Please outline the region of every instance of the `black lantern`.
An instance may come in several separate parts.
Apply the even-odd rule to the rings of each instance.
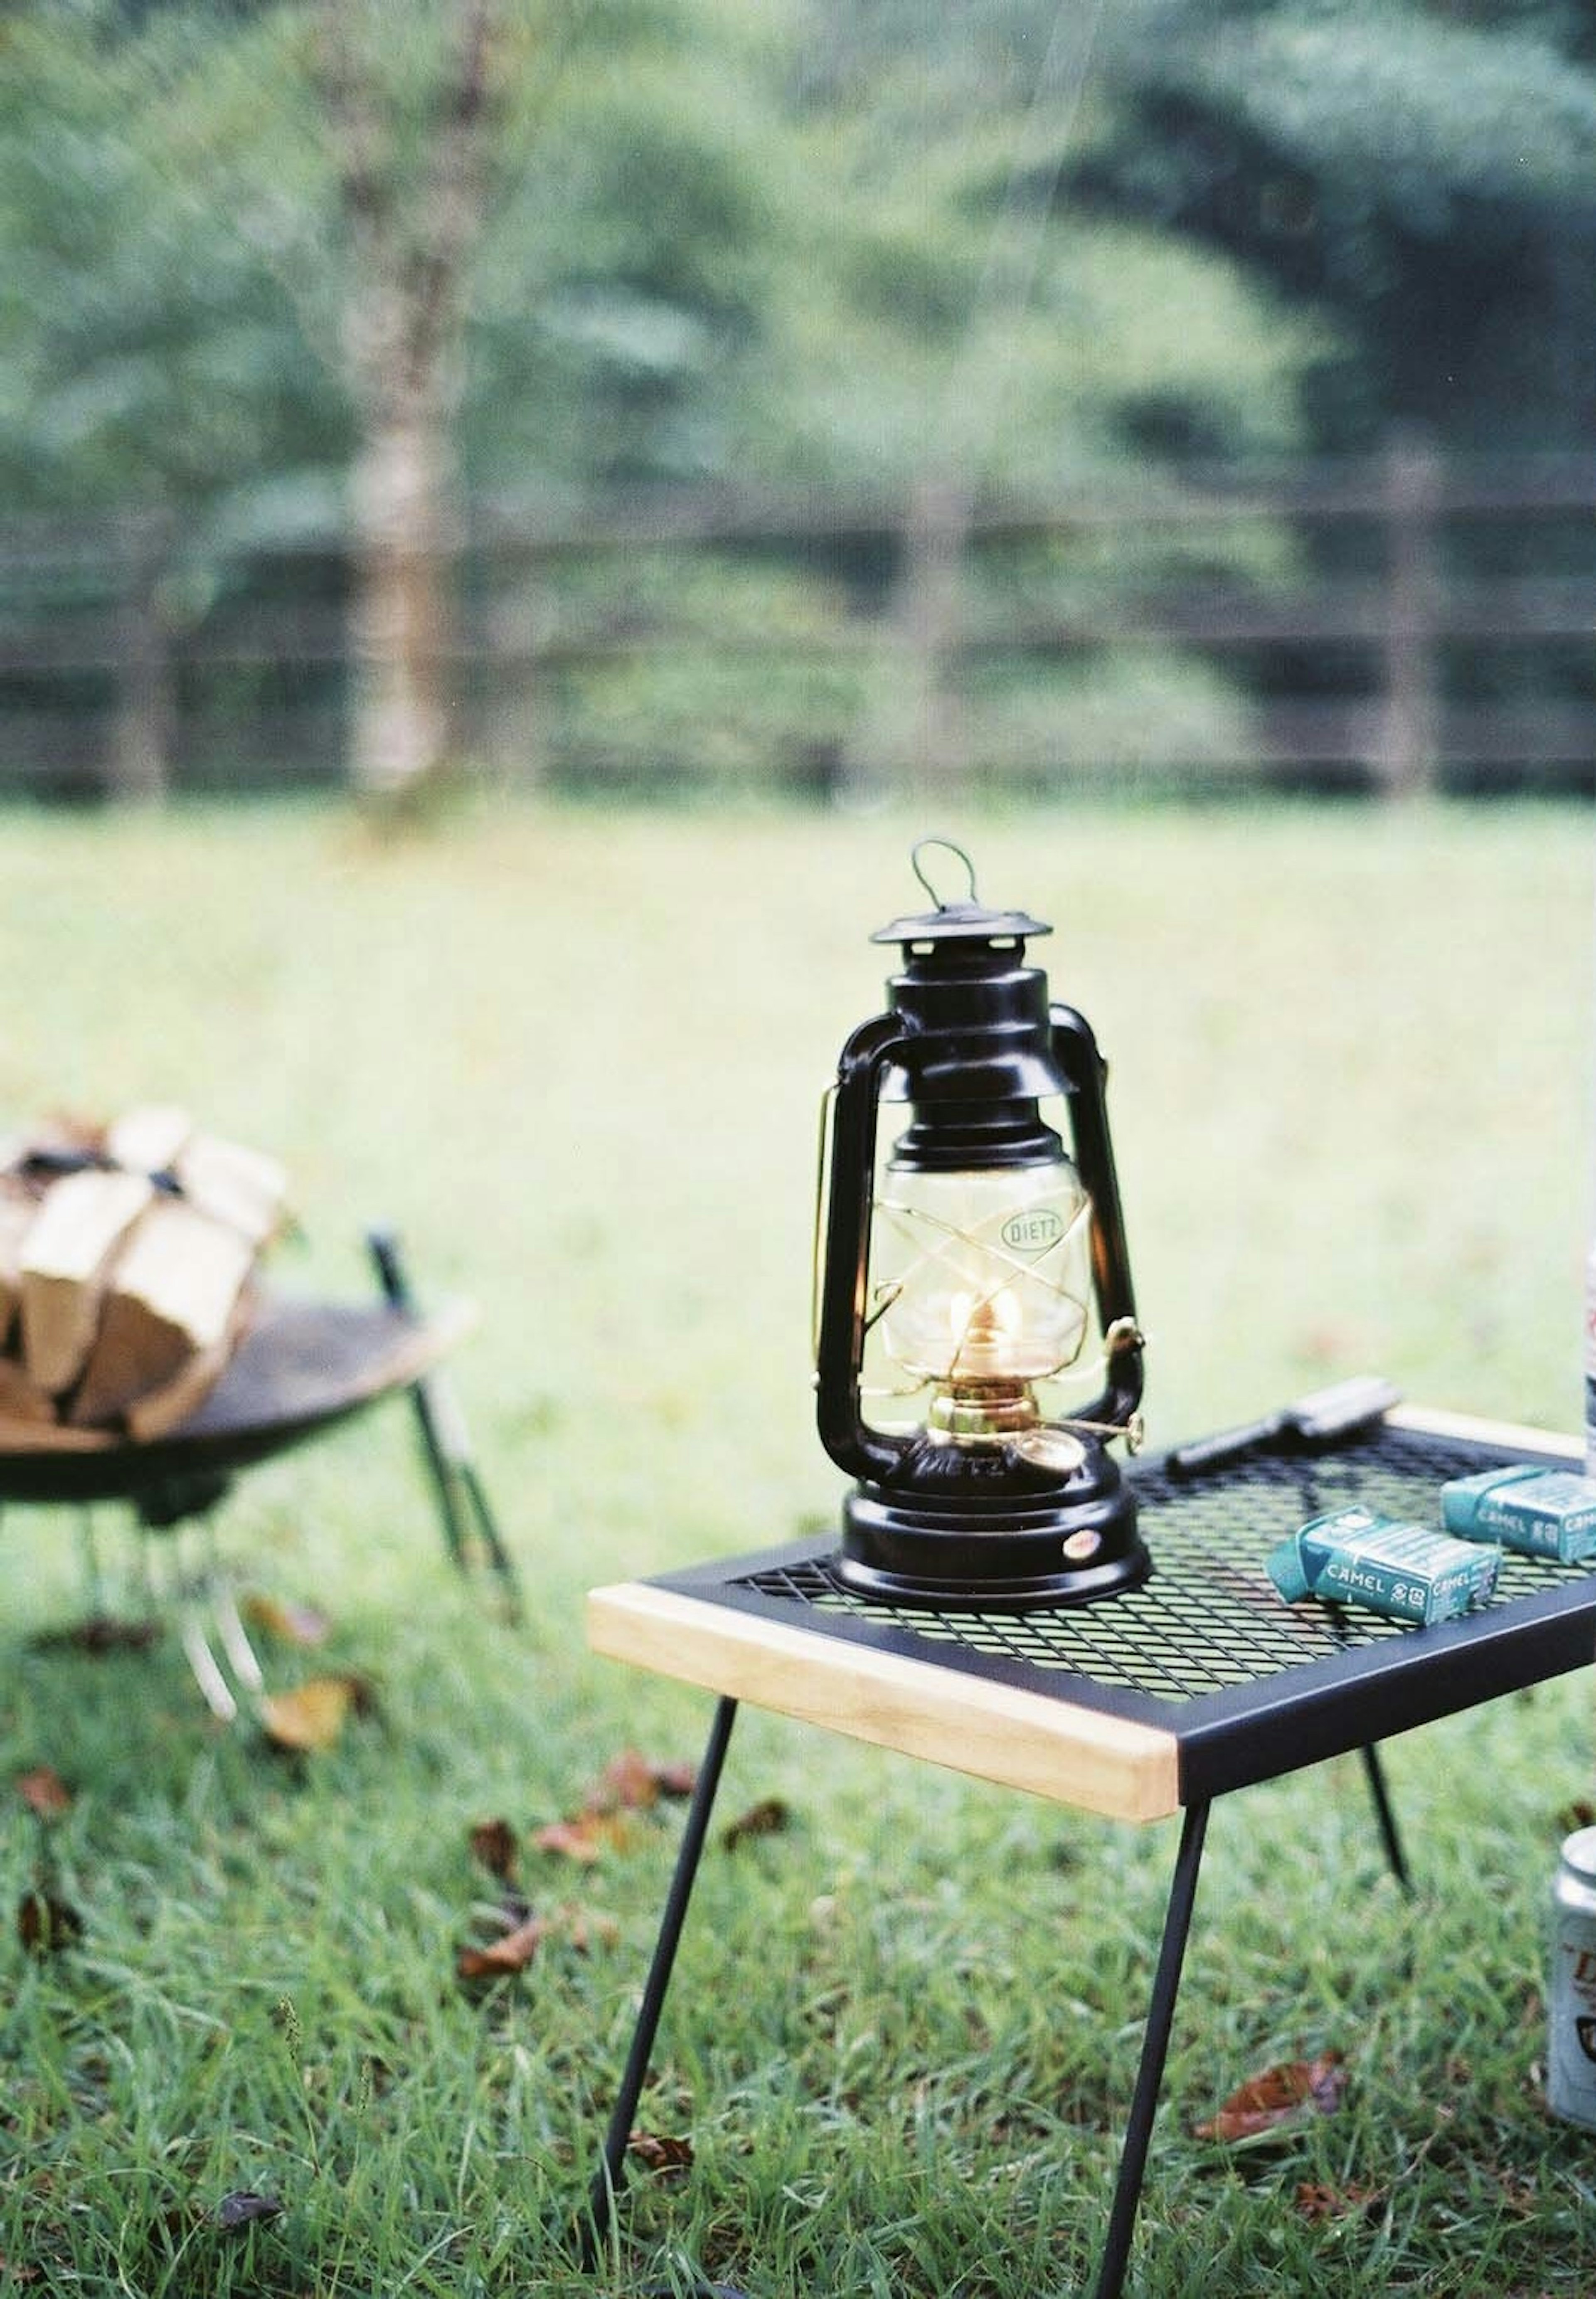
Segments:
[[[889,982],[889,1010],[855,1030],[841,1054],[822,1152],[816,1270],[818,1428],[829,1457],[859,1481],[847,1502],[835,1573],[852,1589],[888,1601],[994,1612],[1077,1602],[1135,1585],[1150,1570],[1131,1491],[1107,1446],[1118,1437],[1138,1442],[1143,1340],[1136,1321],[1104,1098],[1104,1067],[1088,1024],[1071,1008],[1050,1003],[1045,975],[1024,962],[1026,941],[1052,930],[1027,915],[981,906],[968,858],[943,840],[924,840],[914,849],[914,871],[937,908],[885,925],[871,940],[902,945],[904,969]],[[968,899],[942,902],[920,863],[928,847],[945,847],[970,874]],[[877,1105],[907,1100],[910,1121],[883,1158],[877,1154]],[[1048,1413],[1038,1397],[1085,1378],[1097,1393]],[[1040,1105],[1062,1100],[1074,1159]],[[895,1424],[875,1407],[912,1398],[919,1419]]]

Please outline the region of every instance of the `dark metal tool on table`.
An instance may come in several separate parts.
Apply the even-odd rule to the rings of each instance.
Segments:
[[[1401,1398],[1396,1387],[1379,1376],[1359,1374],[1311,1393],[1259,1419],[1179,1445],[1165,1457],[1164,1468],[1176,1476],[1197,1475],[1225,1466],[1250,1450],[1307,1451],[1341,1442],[1380,1418]]]

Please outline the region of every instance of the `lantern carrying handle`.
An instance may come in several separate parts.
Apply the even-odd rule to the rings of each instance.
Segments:
[[[1126,1429],[1135,1417],[1143,1392],[1143,1337],[1137,1324],[1123,1216],[1106,1113],[1106,1064],[1089,1025],[1076,1009],[1055,1003],[1049,1009],[1053,1055],[1069,1087],[1069,1115],[1076,1165],[1093,1203],[1093,1276],[1100,1324],[1104,1337],[1106,1386],[1101,1396],[1083,1408],[1078,1419],[1084,1424],[1099,1422]]]
[[[885,1013],[856,1028],[842,1051],[832,1100],[827,1164],[817,1245],[821,1257],[818,1305],[817,1415],[820,1441],[835,1465],[860,1479],[878,1479],[891,1473],[906,1448],[904,1440],[869,1427],[860,1406],[861,1363],[868,1324],[865,1297],[873,1203],[876,1114],[884,1077],[905,1042],[897,1017]]]
[[[921,856],[928,848],[939,848],[954,856],[963,864],[968,881],[968,902],[978,904],[975,868],[969,854],[952,840],[938,835],[928,835],[916,842],[910,854],[911,867],[915,876],[939,911],[952,907],[939,893],[921,863]]]

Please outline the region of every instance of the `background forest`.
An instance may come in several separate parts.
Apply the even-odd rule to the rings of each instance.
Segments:
[[[1347,651],[1258,625],[1257,599],[1368,560],[1368,536],[1266,500],[1254,518],[1152,524],[1114,515],[1124,490],[1421,443],[1435,457],[1589,456],[1596,400],[1596,19],[1574,1],[1147,0],[1059,11],[1050,0],[32,0],[0,23],[0,486],[13,512],[118,523],[39,576],[38,527],[10,556],[5,701],[15,714],[80,697],[85,669],[50,619],[104,600],[179,656],[214,754],[266,703],[320,701],[307,739],[344,745],[366,788],[396,787],[484,744],[495,708],[523,766],[749,767],[776,751],[825,776],[883,709],[903,721],[885,747],[924,751],[935,708],[894,701],[851,635],[861,618],[934,618],[948,560],[982,614],[1121,617],[1162,585],[1254,602],[1251,643],[1217,658],[1166,613],[1127,656],[1075,630],[1063,652],[1009,645],[963,667],[960,749],[1049,752],[1060,720],[1111,753],[1115,710],[1135,690],[1150,748],[1222,762],[1248,697],[1346,688]],[[1546,600],[1547,582],[1589,581],[1591,519],[1578,492],[1533,525],[1465,523],[1447,546],[1461,575],[1534,576],[1541,593],[1504,610],[1541,644],[1460,656],[1436,674],[1453,700],[1589,702],[1588,598]],[[638,493],[691,492],[694,549],[503,555],[527,527],[571,527]],[[970,509],[1016,497],[1096,505],[1091,516],[968,541]],[[266,596],[272,642],[220,640],[229,601]],[[679,627],[663,660],[610,643],[657,623],[668,602]],[[505,651],[549,659],[495,698],[482,666]],[[755,494],[785,510],[720,529],[703,507]]]

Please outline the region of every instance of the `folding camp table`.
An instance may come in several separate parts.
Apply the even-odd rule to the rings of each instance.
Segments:
[[[1376,1752],[1378,1740],[1576,1668],[1596,1654],[1596,1573],[1509,1556],[1490,1606],[1462,1619],[1419,1630],[1362,1611],[1282,1602],[1263,1568],[1268,1553],[1308,1517],[1358,1500],[1386,1514],[1435,1523],[1442,1481],[1514,1459],[1570,1467],[1579,1448],[1558,1437],[1400,1407],[1326,1449],[1281,1432],[1195,1444],[1134,1469],[1142,1529],[1155,1563],[1144,1586],[1095,1603],[1019,1614],[892,1607],[849,1592],[832,1573],[829,1541],[805,1541],[593,1592],[588,1636],[596,1651],[713,1691],[718,1703],[588,2214],[593,2244],[606,2229],[739,1701],[1118,1820],[1144,1822],[1180,1813],[1183,1822],[1139,2065],[1095,2286],[1097,2299],[1116,2299],[1123,2286],[1193,1907],[1207,1819],[1215,1797],[1347,1752],[1361,1751],[1387,1861],[1405,1883],[1403,1855]]]

